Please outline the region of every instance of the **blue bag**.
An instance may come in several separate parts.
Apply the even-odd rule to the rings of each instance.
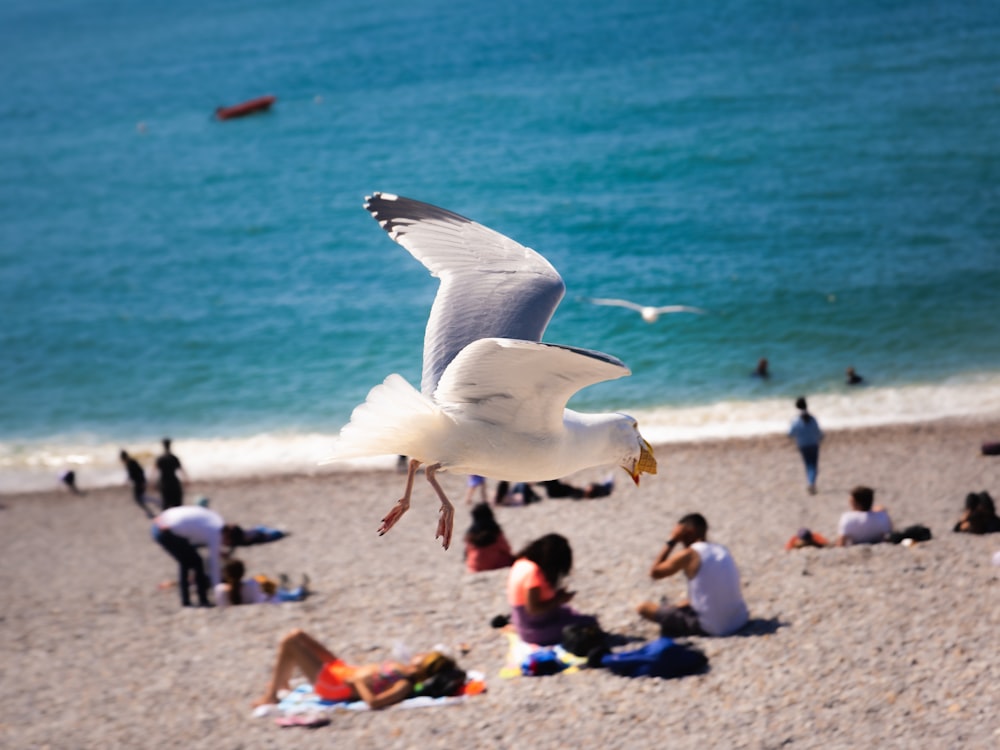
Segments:
[[[669,637],[661,637],[634,650],[603,655],[600,665],[617,674],[630,677],[647,676],[670,678],[703,672],[709,661],[701,650],[686,644],[677,644]]]

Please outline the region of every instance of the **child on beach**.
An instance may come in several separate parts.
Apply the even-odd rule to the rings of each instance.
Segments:
[[[303,583],[299,587],[291,588],[287,585],[287,577],[282,575],[280,583],[261,575],[245,578],[245,567],[243,562],[236,558],[230,558],[223,568],[223,580],[215,588],[215,604],[219,607],[233,606],[247,604],[303,601],[308,595],[308,577],[303,575]]]

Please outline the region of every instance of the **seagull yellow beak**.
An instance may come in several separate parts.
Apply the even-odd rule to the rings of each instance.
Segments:
[[[638,485],[642,473],[657,474],[657,463],[651,446],[645,439],[640,437],[641,453],[630,474],[636,485]]]

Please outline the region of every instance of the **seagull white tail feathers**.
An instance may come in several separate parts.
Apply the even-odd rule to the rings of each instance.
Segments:
[[[343,427],[335,444],[333,454],[322,463],[343,459],[384,455],[402,455],[418,457],[423,448],[413,442],[413,437],[424,435],[436,428],[445,417],[441,409],[398,374],[391,374],[380,384],[371,389],[365,401],[353,410],[349,424]]]

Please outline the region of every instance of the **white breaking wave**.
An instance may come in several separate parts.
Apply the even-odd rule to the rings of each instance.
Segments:
[[[830,394],[807,394],[810,409],[826,431],[969,417],[981,418],[1000,417],[1000,374],[958,376],[941,383],[880,388],[867,385]],[[243,438],[189,439],[174,434],[174,448],[192,482],[285,474],[315,474],[362,468],[389,469],[395,467],[395,456],[346,461],[320,468],[319,464],[330,455],[335,435],[322,433],[294,434],[268,433]],[[82,489],[126,485],[125,471],[117,456],[123,447],[139,460],[150,478],[160,447],[159,440],[142,444],[113,442],[96,438],[54,438],[42,441],[0,441],[0,494],[58,489],[62,472],[74,468]],[[737,438],[785,433],[796,414],[794,396],[750,401],[722,401],[700,406],[666,407],[643,410],[622,409],[638,419],[643,435],[654,444]]]

